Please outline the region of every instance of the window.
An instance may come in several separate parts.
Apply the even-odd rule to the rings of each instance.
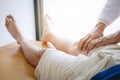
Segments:
[[[43,17],[46,13],[49,14],[53,21],[59,31],[61,36],[64,37],[75,40],[78,40],[83,37],[94,27],[101,12],[101,11],[103,8],[107,0],[38,0],[38,1],[36,0],[40,5],[37,7],[41,9],[37,15],[40,15],[36,17],[40,17],[37,19],[41,21],[38,26],[43,26],[43,22],[42,21]],[[42,33],[42,27],[39,27],[39,32],[41,36]],[[40,40],[40,37],[39,38]]]
[[[64,37],[76,40],[78,40],[83,37],[93,28],[96,23],[101,11],[105,4],[106,0],[44,0],[43,4],[44,6],[44,14],[46,14],[46,13],[50,15],[54,22],[60,32],[61,36]],[[62,35],[63,34],[65,35]]]

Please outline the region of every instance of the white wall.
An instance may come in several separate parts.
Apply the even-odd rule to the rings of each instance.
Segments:
[[[35,40],[35,27],[34,12],[34,5],[33,0],[0,0],[0,46],[3,46],[4,45],[15,41],[7,31],[4,24],[5,24],[5,16],[9,14],[12,14],[15,18],[20,30],[21,30],[22,34],[28,39],[33,40]]]

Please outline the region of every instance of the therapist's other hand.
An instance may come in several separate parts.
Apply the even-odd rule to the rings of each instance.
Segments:
[[[101,37],[97,39],[91,41],[88,46],[86,50],[88,54],[92,49],[96,48],[107,45],[113,44],[117,44],[120,40],[119,41],[120,37],[120,36],[118,32],[116,32],[116,33],[108,35],[108,36]]]
[[[101,46],[103,46],[109,44],[107,41],[108,41],[107,37],[101,37],[93,40],[89,43],[85,52],[88,53],[92,50],[92,49],[97,48]]]
[[[80,40],[78,44],[78,48],[79,50],[84,52],[87,51],[88,47],[88,46],[92,40],[102,37],[103,35],[104,28],[106,27],[105,24],[101,23],[98,23],[94,29],[89,33],[87,34],[88,35],[81,39]]]

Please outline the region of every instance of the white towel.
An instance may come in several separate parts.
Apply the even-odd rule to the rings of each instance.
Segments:
[[[39,80],[88,80],[97,73],[113,65],[118,64],[120,63],[120,46],[116,45],[110,45],[102,47],[92,50],[88,56],[87,56],[80,54],[79,56],[75,56],[69,55],[63,52],[55,50],[56,49],[50,49],[45,52],[42,57],[40,61],[39,62],[38,66],[36,67],[35,74],[38,79]]]

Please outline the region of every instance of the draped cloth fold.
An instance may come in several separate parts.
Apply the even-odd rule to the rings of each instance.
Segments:
[[[93,50],[90,52],[88,56],[83,55],[81,54],[78,56],[74,56],[64,53],[64,52],[53,49],[50,49],[46,50],[39,62],[39,63],[35,70],[35,74],[38,79],[39,80],[90,80],[93,76],[99,72],[104,70],[107,69],[107,68],[117,64],[120,64],[120,46],[118,45],[107,45],[109,46],[104,46]]]

